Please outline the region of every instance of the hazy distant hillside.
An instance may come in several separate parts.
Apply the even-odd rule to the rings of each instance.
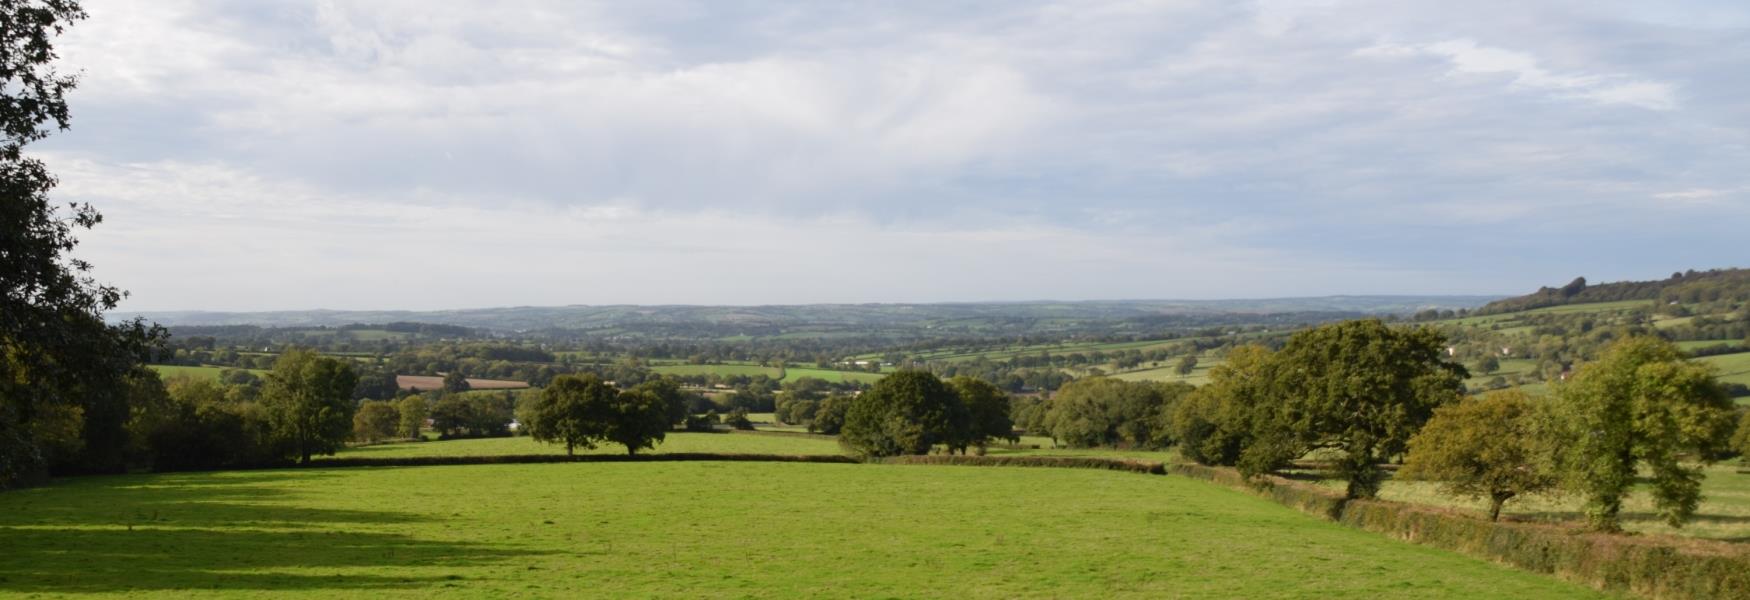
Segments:
[[[861,326],[949,326],[971,322],[1094,321],[1186,317],[1191,321],[1200,316],[1285,314],[1354,315],[1410,314],[1420,310],[1474,308],[1499,297],[1495,296],[1335,296],[1310,298],[1191,301],[1164,300],[1154,301],[1012,302],[916,304],[838,304],[754,306],[638,306],[634,305],[490,308],[435,311],[348,311],[326,310],[257,312],[222,312],[184,311],[136,313],[151,321],[170,326],[249,325],[274,326],[336,326],[355,323],[421,322],[506,331],[553,329],[593,330],[656,324],[700,324],[739,327],[814,325]]]

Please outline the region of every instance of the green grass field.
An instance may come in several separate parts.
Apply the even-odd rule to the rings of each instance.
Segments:
[[[782,377],[783,382],[806,377],[814,377],[832,382],[849,381],[861,381],[867,383],[873,383],[881,378],[882,374],[872,373],[830,370],[807,367],[787,367],[782,370],[777,368],[744,363],[731,363],[727,364],[657,364],[650,367],[651,371],[658,373],[688,376],[713,374],[724,377],[738,375],[742,375],[751,377],[761,375],[776,379]]]
[[[1649,491],[1645,485],[1638,486],[1624,504],[1624,528],[1630,531],[1742,542],[1750,542],[1750,474],[1739,473],[1745,465],[1735,460],[1707,467],[1703,487],[1704,498],[1694,521],[1681,528],[1672,528],[1657,518]],[[1512,500],[1505,505],[1504,518],[1543,522],[1576,522],[1583,519],[1580,498],[1539,496]],[[1455,498],[1439,493],[1437,484],[1431,482],[1392,480],[1385,483],[1380,497],[1387,500],[1470,509],[1482,515],[1487,502]],[[1324,484],[1336,489],[1344,485],[1338,481],[1325,481]]]
[[[197,379],[209,379],[216,380],[222,371],[232,367],[206,366],[159,365],[149,365],[150,368],[158,372],[161,377],[166,379],[177,376],[185,376]],[[257,375],[265,375],[268,371],[256,369],[247,369]]]
[[[1716,376],[1721,382],[1750,385],[1750,353],[1739,353],[1704,357],[1694,360],[1711,365],[1717,369]]]
[[[1253,496],[1189,479],[1094,470],[703,462],[322,469],[74,478],[43,487],[0,494],[0,595],[95,598],[502,597],[836,597],[951,598],[1171,597],[1590,598],[1598,594],[1564,582],[1322,521]]]

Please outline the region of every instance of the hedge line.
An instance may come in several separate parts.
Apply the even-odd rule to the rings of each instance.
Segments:
[[[1086,457],[1009,456],[942,455],[893,456],[879,461],[884,464],[1033,467],[1106,469],[1148,474],[1167,474],[1163,463],[1126,459]]]
[[[318,459],[303,467],[317,468],[350,467],[435,466],[443,465],[532,464],[589,462],[662,462],[685,461],[732,461],[854,464],[858,462],[854,457],[839,455],[801,455],[722,453],[664,453],[631,455],[619,454],[594,454],[570,456],[551,454],[527,455],[391,457],[376,458],[350,457]],[[296,467],[300,465],[280,465]]]
[[[1590,533],[1572,527],[1508,522],[1497,523],[1443,509],[1392,502],[1344,499],[1338,491],[1280,478],[1269,478],[1262,487],[1247,484],[1233,469],[1184,464],[1169,465],[1169,472],[1251,491],[1307,512],[1329,518],[1346,525],[1402,539],[1497,561],[1526,570],[1548,574],[1602,590],[1623,591],[1653,599],[1750,599],[1750,548],[1724,542],[1674,539],[1662,536],[1630,536]]]

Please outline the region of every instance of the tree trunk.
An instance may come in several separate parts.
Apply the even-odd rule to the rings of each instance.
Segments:
[[[571,442],[567,442],[566,448],[568,457],[574,457],[574,449],[575,445]]]
[[[1502,491],[1497,491],[1491,494],[1491,502],[1489,512],[1489,517],[1492,522],[1498,522],[1500,514],[1505,502],[1515,496],[1514,492]]]

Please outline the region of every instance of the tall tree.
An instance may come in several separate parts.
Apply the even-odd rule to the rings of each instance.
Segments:
[[[1015,441],[1014,426],[1010,413],[1010,397],[1006,392],[985,381],[967,376],[959,376],[951,379],[950,384],[965,407],[968,415],[966,433],[960,442],[978,448],[978,453],[982,455],[991,440],[1000,439]],[[964,452],[965,444],[960,448]]]
[[[351,432],[355,404],[351,397],[358,378],[349,362],[327,357],[306,349],[292,349],[281,354],[268,378],[262,401],[271,416],[276,433],[289,443],[292,452],[302,464],[308,464],[314,454],[331,454],[345,442]]]
[[[414,394],[400,400],[397,405],[399,417],[398,435],[405,438],[415,438],[419,437],[429,415],[428,404],[423,396]]]
[[[360,403],[354,416],[353,427],[353,436],[355,440],[363,442],[374,442],[394,437],[400,425],[400,416],[396,403],[389,401],[374,400]]]
[[[1210,369],[1210,382],[1185,397],[1174,409],[1173,427],[1182,455],[1203,464],[1235,465],[1253,441],[1256,421],[1268,416],[1274,408],[1266,403],[1266,373],[1272,354],[1269,349],[1255,344],[1229,349],[1225,361]]]
[[[573,455],[576,448],[593,449],[607,432],[608,408],[619,393],[593,373],[580,376],[566,375],[555,378],[541,393],[539,399],[523,409],[518,416],[522,425],[536,441],[565,444],[568,455]]]
[[[864,393],[851,400],[840,435],[841,443],[859,455],[877,457],[927,453],[934,445],[951,441],[966,426],[967,414],[964,406],[953,389],[930,372],[906,369],[898,371],[885,377]]]
[[[1403,452],[1409,439],[1432,415],[1434,408],[1458,400],[1467,373],[1462,366],[1445,361],[1445,337],[1430,327],[1392,327],[1372,318],[1325,325],[1296,333],[1272,359],[1267,378],[1273,403],[1281,408],[1257,435],[1264,441],[1247,450],[1276,459],[1292,458],[1313,448],[1332,448],[1342,453],[1337,462],[1337,474],[1347,480],[1347,495],[1352,498],[1374,497],[1383,475],[1378,463]],[[1262,463],[1241,470],[1255,472]]]
[[[1588,520],[1594,528],[1605,531],[1619,530],[1621,503],[1643,466],[1650,470],[1656,509],[1672,526],[1679,526],[1693,515],[1700,500],[1701,469],[1684,464],[1685,459],[1704,464],[1729,437],[1733,406],[1707,365],[1688,362],[1674,344],[1657,338],[1633,336],[1614,343],[1599,360],[1583,366],[1570,382],[1557,388],[1565,429],[1560,469],[1568,486],[1584,495]]]
[[[54,204],[48,195],[58,182],[42,161],[25,155],[27,145],[69,126],[70,112],[65,96],[76,86],[76,77],[56,72],[53,40],[71,24],[86,17],[78,2],[67,0],[21,0],[0,3],[0,489],[42,479],[50,467],[31,431],[38,414],[79,415],[80,450],[66,466],[78,470],[114,471],[123,467],[127,436],[126,375],[148,346],[161,339],[162,331],[137,321],[114,326],[105,323],[101,313],[114,308],[124,292],[95,282],[88,274],[91,264],[68,256],[78,243],[74,231],[94,227],[103,217],[90,204]]]
[[[624,446],[630,456],[642,449],[652,448],[665,439],[666,434],[672,426],[669,402],[658,392],[642,388],[635,388],[616,395],[607,410],[606,429],[603,434],[604,439]]]
[[[689,413],[689,393],[682,390],[678,382],[672,379],[661,378],[649,380],[634,386],[633,390],[654,394],[666,408],[670,426],[684,422]]]

